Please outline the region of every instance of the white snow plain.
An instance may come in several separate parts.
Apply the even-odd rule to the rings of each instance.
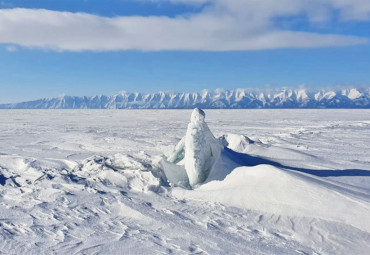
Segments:
[[[0,110],[0,253],[5,254],[257,254],[368,254],[370,244],[370,110],[205,110],[207,123],[214,136],[225,146],[205,182],[191,190],[167,182],[162,170],[164,159],[177,164],[179,159],[167,157],[181,154],[181,139],[185,136],[192,110]]]

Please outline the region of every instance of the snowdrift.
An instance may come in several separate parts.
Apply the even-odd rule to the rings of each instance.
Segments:
[[[369,197],[360,192],[351,190],[319,177],[321,170],[314,168],[320,166],[320,160],[306,154],[282,148],[266,147],[259,140],[255,141],[243,135],[228,134],[216,139],[213,135],[205,122],[205,113],[199,109],[194,109],[186,135],[179,143],[167,159],[162,161],[163,170],[169,182],[183,188],[174,188],[172,194],[180,199],[188,198],[206,201],[218,202],[227,205],[245,209],[250,209],[268,212],[281,215],[307,216],[309,215],[328,220],[337,221],[354,226],[365,231],[370,231],[370,221],[358,220],[367,218],[370,210]],[[311,169],[300,168],[297,162],[302,161],[312,161]],[[181,189],[185,188],[193,188],[193,190]],[[248,155],[244,152],[254,153]]]

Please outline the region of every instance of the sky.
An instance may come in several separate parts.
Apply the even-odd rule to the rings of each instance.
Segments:
[[[102,94],[111,95],[120,91],[136,92],[181,91],[189,92],[220,88],[227,89],[245,88],[284,87],[330,88],[335,87],[370,87],[370,0],[147,0],[0,0],[0,103],[9,103],[63,95],[88,96]]]

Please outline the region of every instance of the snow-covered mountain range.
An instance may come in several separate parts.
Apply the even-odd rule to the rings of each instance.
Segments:
[[[200,92],[188,93],[161,92],[150,94],[121,92],[112,96],[99,95],[99,96],[82,97],[72,96],[62,96],[54,98],[48,98],[25,102],[0,105],[0,109],[184,109],[197,107],[209,109],[218,108],[232,109],[255,108],[370,108],[370,88],[351,88],[342,90],[306,89],[264,89],[266,90],[254,89],[219,90],[212,91],[204,90]]]

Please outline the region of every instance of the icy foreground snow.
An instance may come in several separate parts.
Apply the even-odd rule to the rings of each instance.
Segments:
[[[85,110],[51,111],[1,110],[0,118],[0,254],[11,254],[227,254],[367,254],[370,248],[370,158],[369,154],[370,134],[370,110],[206,110],[207,127],[199,110],[188,125],[191,112],[186,110],[104,111]],[[191,172],[199,173],[205,170],[206,176],[195,175],[201,185],[192,185],[194,189],[188,189],[191,173],[185,170],[188,154]]]

